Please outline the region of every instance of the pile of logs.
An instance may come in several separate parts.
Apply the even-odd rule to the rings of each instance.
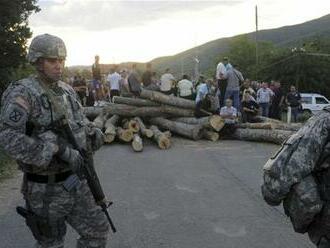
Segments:
[[[109,144],[115,141],[127,143],[131,143],[133,150],[138,152],[143,150],[143,141],[149,139],[157,144],[160,149],[168,149],[171,145],[171,139],[172,133],[192,140],[207,139],[207,140],[216,141],[222,138],[221,130],[225,127],[225,121],[218,115],[213,115],[204,110],[205,117],[198,118],[194,117],[195,102],[177,97],[163,94],[159,92],[143,89],[139,98],[120,97],[118,96],[113,98],[113,103],[109,103],[102,107],[85,107],[84,110],[87,117],[98,127],[103,130],[105,137],[105,143]],[[300,128],[299,124],[286,124],[282,122],[271,119],[260,117],[260,123],[241,123],[237,124],[237,128],[226,138],[265,142],[271,142],[279,145]]]

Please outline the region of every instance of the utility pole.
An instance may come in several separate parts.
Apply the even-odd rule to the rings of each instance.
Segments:
[[[195,82],[197,82],[200,74],[199,71],[199,65],[200,61],[198,57],[198,49],[196,52],[196,55],[194,59],[195,66],[194,67],[194,78]]]
[[[256,63],[256,71],[255,76],[256,78],[254,79],[258,80],[259,61],[258,54],[258,9],[256,4],[255,9],[255,23],[256,27],[255,40],[255,47]]]

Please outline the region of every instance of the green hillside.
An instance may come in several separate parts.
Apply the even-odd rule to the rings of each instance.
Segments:
[[[197,53],[200,63],[200,71],[203,73],[213,67],[222,54],[228,51],[229,45],[233,37],[229,38],[223,38],[212,41],[172,56],[163,57],[157,58],[151,61],[153,64],[155,69],[160,72],[164,71],[166,68],[170,68],[177,76],[183,71],[184,73],[193,74],[194,62],[194,58]],[[259,31],[258,37],[260,41],[268,41],[278,46],[288,46],[286,47],[300,46],[304,41],[316,36],[330,36],[330,14],[320,18],[300,24],[273,29]],[[251,39],[255,40],[255,33],[248,33],[247,36]]]

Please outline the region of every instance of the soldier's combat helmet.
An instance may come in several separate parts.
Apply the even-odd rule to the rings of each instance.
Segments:
[[[64,43],[63,40],[56,36],[55,36],[48,34],[43,34],[35,37],[32,41],[30,45],[27,57],[28,61],[32,64],[33,64],[40,58],[54,58],[65,59],[66,57],[66,48]]]

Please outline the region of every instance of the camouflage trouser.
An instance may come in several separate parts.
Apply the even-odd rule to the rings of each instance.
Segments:
[[[317,215],[317,216],[311,225],[309,226],[308,233],[310,240],[319,248],[330,248],[330,202],[326,202],[323,208],[321,213]]]
[[[106,246],[109,227],[106,217],[99,207],[95,204],[94,200],[86,182],[82,182],[80,186],[68,192],[64,189],[62,183],[50,184],[41,184],[33,182],[27,182],[25,196],[28,208],[38,216],[46,217],[52,225],[51,228],[58,229],[60,234],[53,237],[48,237],[37,241],[36,247],[41,248],[60,248],[64,247],[64,238],[66,230],[66,222],[77,231],[80,236],[77,242],[77,248],[105,248]]]
[[[330,246],[330,240],[329,240],[326,238],[322,237],[317,247],[318,248],[329,248]]]

